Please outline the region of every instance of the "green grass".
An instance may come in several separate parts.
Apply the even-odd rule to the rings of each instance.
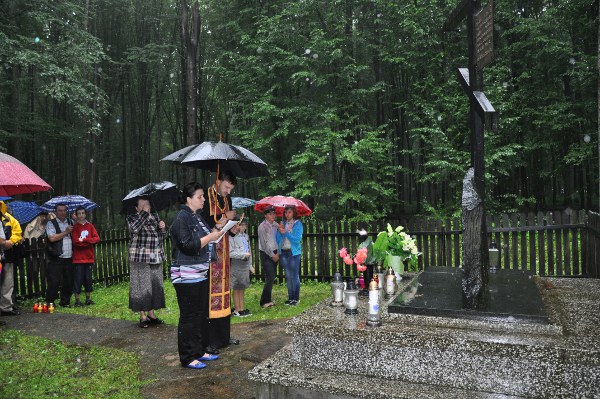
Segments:
[[[140,398],[140,389],[146,382],[140,381],[139,359],[136,355],[120,350],[111,348],[70,345],[24,334],[20,332],[2,328],[0,334],[0,398],[28,399],[33,398],[76,398],[80,399],[93,398],[135,399]],[[298,314],[331,294],[327,283],[307,282],[301,284],[300,305],[293,307],[283,305],[288,296],[285,284],[276,284],[273,288],[273,299],[277,306],[266,309],[259,308],[259,300],[263,286],[263,282],[253,281],[246,293],[246,306],[253,312],[252,316],[244,318],[232,318],[232,324],[263,320],[288,318]],[[139,315],[128,309],[129,284],[126,282],[107,287],[96,286],[92,296],[96,305],[77,308],[57,308],[56,312],[83,314],[91,316],[137,321]],[[179,311],[173,286],[170,282],[165,281],[166,309],[157,310],[157,315],[162,318],[169,324],[176,325],[178,321]],[[27,301],[22,306],[32,307],[35,301]]]
[[[116,349],[70,345],[37,337],[29,336],[14,330],[0,329],[0,394],[1,398],[25,399],[34,398],[42,399],[47,398],[101,398],[130,399],[141,398],[140,388],[145,384],[139,380],[140,370],[137,355]]]
[[[331,294],[329,284],[310,281],[301,283],[300,304],[293,307],[283,305],[287,298],[287,289],[285,284],[274,284],[272,295],[275,306],[267,309],[261,309],[259,302],[263,287],[263,282],[254,280],[246,291],[245,296],[246,308],[250,309],[253,315],[245,318],[233,317],[232,324],[250,322],[260,320],[270,320],[295,316]],[[96,304],[91,306],[65,308],[57,307],[55,312],[82,314],[97,317],[138,321],[139,315],[128,308],[129,282],[125,282],[107,287],[97,286],[92,294],[92,298]],[[165,281],[166,309],[157,310],[156,314],[168,324],[177,325],[179,316],[179,311],[175,291],[170,281]],[[27,302],[23,306],[33,306],[33,302]]]

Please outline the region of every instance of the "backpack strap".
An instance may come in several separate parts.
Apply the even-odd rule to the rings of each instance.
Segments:
[[[50,221],[52,222],[55,228],[57,234],[63,232],[60,229],[60,227],[57,221],[55,220],[57,219],[51,219]]]

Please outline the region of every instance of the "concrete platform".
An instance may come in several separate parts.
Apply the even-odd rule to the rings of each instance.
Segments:
[[[600,280],[578,279],[534,278],[534,284],[540,292],[549,324],[522,321],[518,323],[496,319],[477,320],[405,314],[388,314],[387,307],[394,299],[382,305],[382,327],[374,328],[366,326],[366,298],[359,301],[359,315],[346,316],[342,309],[329,306],[330,299],[325,300],[287,323],[287,333],[293,335],[293,341],[278,353],[255,367],[249,373],[249,378],[257,383],[257,398],[301,397],[328,398],[486,397],[577,397],[592,398],[600,396]],[[400,292],[415,280],[406,279]]]

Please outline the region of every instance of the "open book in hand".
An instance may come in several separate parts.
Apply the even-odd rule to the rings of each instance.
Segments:
[[[240,223],[241,222],[241,218],[240,220],[230,221],[228,221],[226,225],[220,230],[221,234],[217,240],[213,241],[210,242],[213,243],[218,243],[227,232],[236,225]]]

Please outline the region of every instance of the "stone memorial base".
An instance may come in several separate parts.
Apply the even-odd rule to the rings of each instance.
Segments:
[[[488,290],[484,296],[486,305],[480,309],[463,309],[461,284],[463,275],[461,268],[443,267],[430,267],[413,280],[389,305],[388,310],[391,313],[401,313],[488,321],[537,323],[548,324],[548,319],[540,293],[535,284],[535,276],[527,272],[518,270],[500,270],[489,274]]]
[[[248,377],[257,384],[257,398],[448,398],[573,397],[591,398],[600,397],[600,280],[568,278],[535,278],[531,280],[540,295],[546,320],[501,317],[465,318],[396,313],[388,313],[388,306],[394,303],[395,298],[382,304],[382,327],[366,327],[367,299],[360,299],[358,315],[344,315],[344,308],[332,307],[328,298],[288,322],[287,332],[293,335],[293,342],[250,371]],[[399,293],[416,282],[417,275],[402,280]]]

